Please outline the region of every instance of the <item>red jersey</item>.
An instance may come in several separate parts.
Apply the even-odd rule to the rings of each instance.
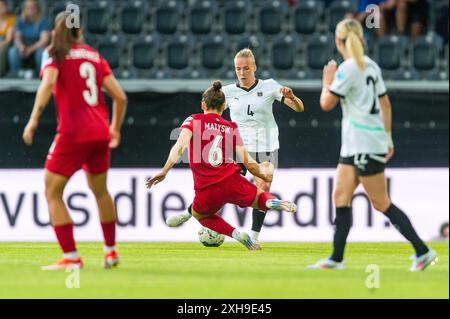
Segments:
[[[182,125],[180,129],[189,129],[193,134],[189,148],[189,160],[194,179],[194,189],[198,191],[220,182],[226,178],[240,171],[240,168],[233,159],[237,145],[243,146],[243,142],[238,130],[236,123],[228,121],[216,114],[212,113],[206,114],[194,114],[187,118]]]
[[[72,48],[67,56],[62,63],[58,64],[50,57],[42,63],[41,77],[46,68],[55,68],[59,70],[58,78],[53,93],[56,105],[58,126],[57,131],[61,136],[75,142],[102,140],[110,140],[109,127],[109,111],[101,90],[104,78],[112,73],[112,72],[107,62],[96,50],[85,44],[76,43]]]

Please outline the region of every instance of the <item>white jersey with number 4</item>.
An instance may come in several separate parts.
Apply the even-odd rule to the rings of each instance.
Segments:
[[[255,84],[249,89],[242,88],[237,84],[228,85],[222,88],[226,99],[226,108],[230,108],[230,116],[232,121],[237,123],[239,130],[244,142],[246,149],[251,152],[272,152],[279,149],[279,130],[273,114],[273,104],[276,99],[282,103],[284,99],[280,91],[281,85],[271,78],[267,80],[257,80]]]
[[[386,154],[388,150],[388,141],[381,116],[379,98],[387,94],[386,89],[379,66],[372,60],[366,56],[364,58],[366,66],[365,70],[361,70],[354,59],[348,59],[339,66],[330,89],[332,93],[340,97],[343,115],[342,122],[342,134],[341,157],[347,157],[353,156],[356,154]]]

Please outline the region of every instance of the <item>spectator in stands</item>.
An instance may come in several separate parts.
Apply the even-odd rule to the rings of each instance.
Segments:
[[[388,20],[392,17],[394,17],[394,12],[397,4],[397,0],[360,0],[358,7],[358,12],[355,18],[364,26],[369,27],[365,22],[369,15],[375,14],[375,19],[379,19],[379,27],[373,29],[374,33],[379,37],[383,36],[387,33],[388,25]],[[379,10],[372,13],[372,11],[366,12],[367,7],[371,5],[375,5],[379,7]]]
[[[397,0],[396,17],[396,22],[397,30],[399,34],[408,34],[414,39],[422,34],[424,30],[427,25],[428,15],[429,10],[427,0]],[[408,27],[410,28],[410,32],[406,32]]]
[[[20,70],[25,62],[34,62],[34,66],[38,72],[41,66],[42,54],[48,43],[50,36],[50,26],[48,21],[44,16],[38,0],[27,0],[23,3],[22,13],[15,26],[14,37],[14,46],[9,49],[9,60],[11,72],[14,74]]]
[[[7,5],[6,0],[0,0],[0,78],[5,74],[7,66],[7,51],[12,41],[13,35],[13,30],[15,23],[15,15],[8,13],[8,9]]]

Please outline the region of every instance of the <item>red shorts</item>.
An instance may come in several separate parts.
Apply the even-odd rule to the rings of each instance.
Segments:
[[[101,174],[106,172],[110,166],[110,154],[109,141],[105,140],[98,141],[74,142],[57,135],[55,138],[47,156],[45,167],[50,172],[68,177],[70,177],[77,171],[82,168],[87,172],[93,174]]]
[[[228,177],[220,182],[200,191],[196,191],[193,203],[193,210],[200,214],[211,215],[218,212],[227,203],[238,205],[242,208],[251,206],[255,199],[257,194],[257,187],[237,172],[236,173]]]

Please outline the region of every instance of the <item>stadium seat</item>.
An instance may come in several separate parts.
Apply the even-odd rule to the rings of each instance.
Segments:
[[[412,45],[411,53],[412,51],[412,65],[416,70],[421,71],[431,71],[438,67],[438,61],[442,46],[442,40],[439,36],[432,34],[427,34],[429,35],[422,36],[416,39],[416,41]]]
[[[292,69],[294,67],[299,43],[298,38],[294,35],[281,35],[277,37],[272,45],[271,56],[272,66],[277,70],[287,71]]]
[[[279,0],[267,0],[263,5],[260,10],[259,15],[259,24],[261,32],[267,35],[274,35],[280,33],[282,28],[282,24],[284,20],[284,17],[286,13],[286,3]]]
[[[121,62],[124,54],[122,54],[124,46],[124,38],[118,35],[111,35],[101,40],[98,44],[98,50],[103,57],[107,60],[112,70],[119,68]]]
[[[323,3],[319,1],[311,0],[300,2],[295,9],[294,14],[294,27],[296,32],[302,35],[309,35],[314,33],[317,29],[318,23],[321,19],[323,12]]]
[[[431,3],[433,8],[432,13],[432,24],[433,30],[439,34],[445,41],[448,44],[449,30],[449,18],[448,14],[449,10],[449,0],[442,0],[438,1],[434,0]]]
[[[337,25],[348,13],[352,14],[356,12],[356,7],[354,2],[347,0],[334,0],[326,10],[326,19],[329,31],[334,32]]]
[[[249,17],[249,5],[247,0],[231,0],[226,2],[224,23],[225,25],[224,29],[228,34],[233,35],[243,34],[247,30],[247,26]]]
[[[216,2],[211,0],[196,0],[190,8],[189,20],[190,22],[190,28],[191,32],[195,35],[201,35],[210,34],[212,27],[215,22],[217,13],[217,9]]]
[[[175,35],[171,37],[171,41],[168,44],[166,50],[167,64],[169,68],[177,70],[181,70],[186,69],[189,65],[189,60],[191,56],[191,48],[192,40],[189,36],[185,35]]]
[[[317,35],[312,37],[309,41],[306,46],[307,64],[308,68],[314,71],[322,71],[324,66],[331,60],[333,56],[334,38],[331,34],[327,34],[323,35]]]
[[[155,61],[158,55],[159,43],[159,37],[155,34],[148,34],[150,35],[145,35],[137,39],[131,46],[131,50],[132,66],[139,70],[150,71],[155,65]]]
[[[235,51],[236,52],[245,48],[249,48],[253,50],[255,57],[257,61],[263,59],[263,55],[265,47],[265,42],[262,36],[257,34],[253,35],[246,35],[241,37],[238,42]]]
[[[112,9],[113,7],[110,1],[102,0],[97,2],[90,4],[87,9],[87,14],[86,29],[88,33],[99,35],[103,35],[108,32],[108,28],[111,23],[112,17]]]
[[[61,1],[54,3],[54,5],[50,8],[49,13],[49,21],[52,28],[54,25],[54,21],[57,15],[60,13],[65,11],[68,5],[72,4],[80,6],[79,7],[81,16],[83,16],[83,4],[82,0],[72,1],[67,0],[65,1]]]
[[[202,56],[202,66],[210,71],[216,71],[221,69],[224,65],[224,61],[226,53],[227,41],[225,37],[221,35],[216,35],[208,38],[203,41],[201,45],[202,49],[201,48]]]
[[[375,59],[378,63],[381,69],[389,71],[394,71],[401,68],[403,63],[401,62],[404,60],[406,48],[406,44],[407,40],[403,37],[394,35],[390,35],[381,38],[375,46],[374,51]]]
[[[156,10],[156,29],[160,34],[168,35],[175,34],[178,29],[180,22],[180,13],[183,9],[183,5],[181,2],[173,0],[166,1],[160,2]]]
[[[131,0],[124,5],[120,12],[120,23],[122,32],[133,35],[134,34],[138,34],[142,32],[145,21],[148,14],[149,7],[147,1],[141,0]]]

